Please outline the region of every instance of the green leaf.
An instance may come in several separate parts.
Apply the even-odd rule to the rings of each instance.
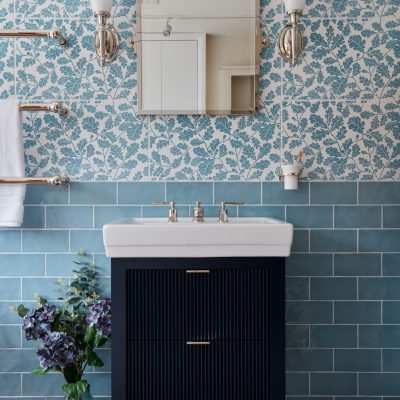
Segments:
[[[89,386],[88,382],[86,380],[82,380],[75,383],[71,383],[65,384],[62,387],[63,390],[66,396],[68,396],[70,399],[77,400],[81,399],[84,393],[85,393]]]
[[[82,300],[81,297],[73,297],[69,299],[68,302],[70,304],[74,304],[78,303]]]
[[[87,351],[87,355],[88,363],[90,366],[101,367],[105,366],[104,365],[103,361],[101,360],[93,350],[88,349]]]
[[[101,336],[97,341],[96,347],[101,347],[107,343],[108,339],[106,336]]]
[[[90,392],[90,387],[89,387],[84,394],[82,398],[82,400],[94,400],[94,399]]]
[[[75,364],[71,364],[66,367],[62,370],[66,382],[71,383],[75,383],[81,380],[81,375],[76,365]]]
[[[40,297],[39,300],[39,304],[43,306],[43,305],[48,303],[47,299],[46,299],[42,297]]]
[[[94,345],[96,337],[96,331],[95,327],[88,327],[86,330],[84,340],[86,344],[92,347],[94,347]]]
[[[22,304],[21,304],[19,305],[18,305],[17,309],[18,315],[22,318],[24,318],[27,313],[30,310],[28,309]]]
[[[38,366],[33,370],[31,372],[32,374],[37,375],[43,375],[48,374],[49,370],[49,369],[44,370],[39,366]]]

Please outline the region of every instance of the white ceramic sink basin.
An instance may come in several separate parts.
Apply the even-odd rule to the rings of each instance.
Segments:
[[[206,218],[204,223],[193,222],[191,218],[180,218],[178,223],[168,223],[166,219],[156,218],[134,218],[119,221],[105,225],[103,229],[103,236],[107,257],[120,258],[143,257],[147,258],[176,257],[194,258],[207,257],[285,257],[289,256],[293,237],[293,226],[280,220],[269,218],[231,218],[227,224],[219,224],[216,218]]]

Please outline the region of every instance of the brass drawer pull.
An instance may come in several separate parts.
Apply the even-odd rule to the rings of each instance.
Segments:
[[[189,274],[205,274],[210,273],[210,270],[202,270],[198,269],[200,270],[186,270],[186,273]]]
[[[209,341],[187,341],[186,343],[187,345],[196,346],[202,346],[209,345],[212,343]]]

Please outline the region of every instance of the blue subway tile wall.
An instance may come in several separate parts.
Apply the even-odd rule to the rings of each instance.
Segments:
[[[127,217],[166,217],[168,208],[150,205],[154,201],[176,200],[180,217],[192,215],[195,200],[203,201],[206,215],[217,218],[219,201],[245,201],[247,205],[229,208],[230,217],[275,217],[295,223],[293,253],[287,261],[286,343],[287,347],[287,400],[400,400],[400,215],[400,138],[399,3],[395,0],[363,1],[308,0],[302,23],[306,44],[303,56],[294,67],[282,61],[276,50],[276,39],[286,18],[282,0],[262,0],[262,30],[270,37],[273,45],[263,51],[260,78],[261,110],[257,116],[171,116],[143,117],[136,113],[137,97],[136,55],[125,43],[135,29],[134,0],[113,0],[112,19],[122,38],[120,57],[113,63],[101,68],[92,49],[95,24],[89,1],[50,1],[0,0],[0,28],[39,29],[61,26],[71,42],[67,50],[40,39],[0,39],[0,98],[12,97],[28,101],[63,101],[72,112],[66,120],[47,113],[23,113],[27,176],[68,174],[74,183],[67,189],[42,186],[29,186],[26,198],[25,220],[22,229],[0,230],[0,399],[48,400],[60,395],[61,378],[57,373],[44,377],[29,375],[33,346],[22,338],[19,318],[8,308],[32,300],[36,291],[55,299],[54,281],[59,278],[69,280],[78,249],[87,250],[89,260],[98,265],[102,289],[110,291],[110,260],[105,257],[100,230],[105,223]],[[284,191],[277,179],[282,161],[291,162],[299,150],[304,151],[302,178],[298,191]],[[110,399],[110,367],[87,372],[97,400]],[[109,361],[110,349],[104,349],[104,358]]]
[[[362,184],[343,182],[323,183],[330,195],[312,202],[313,182],[302,182],[300,192],[283,192],[281,184],[272,182],[247,183],[239,182],[172,182],[159,183],[137,182],[110,183],[103,182],[87,184],[98,197],[92,204],[89,192],[71,194],[77,187],[58,188],[60,194],[56,196],[50,191],[38,197],[37,187],[28,187],[28,196],[35,207],[44,208],[44,227],[0,230],[2,248],[0,252],[0,349],[4,363],[0,376],[4,383],[0,397],[19,396],[28,399],[43,396],[49,398],[60,394],[57,384],[59,377],[55,375],[43,380],[29,374],[29,362],[24,357],[33,353],[34,343],[23,340],[19,325],[20,319],[8,309],[22,301],[31,303],[36,292],[55,300],[59,295],[54,284],[59,277],[68,282],[78,250],[83,249],[88,253],[86,257],[99,266],[100,284],[106,294],[110,293],[110,260],[105,257],[101,229],[104,224],[120,218],[151,216],[167,218],[168,207],[153,206],[152,200],[164,200],[175,195],[179,201],[178,214],[182,217],[191,215],[197,195],[204,196],[206,215],[217,217],[218,204],[223,194],[240,196],[240,188],[244,188],[247,198],[259,203],[230,208],[231,216],[253,216],[278,217],[294,224],[295,231],[292,255],[287,260],[286,300],[287,400],[332,398],[334,400],[357,399],[400,395],[400,383],[396,380],[384,387],[384,383],[400,371],[400,252],[396,253],[398,242],[391,237],[399,230],[381,225],[370,227],[364,221],[369,212],[374,220],[378,214],[382,223],[383,207],[389,207],[392,214],[400,204],[386,205],[360,203]],[[88,372],[99,396],[109,398],[109,368]],[[351,193],[344,203],[335,204],[341,193]],[[337,210],[343,210],[346,227],[336,223],[341,214]],[[379,391],[362,375],[371,373]],[[107,359],[111,349],[104,349],[104,354]],[[388,186],[378,182],[384,191]],[[14,387],[16,381],[20,382],[18,388]]]

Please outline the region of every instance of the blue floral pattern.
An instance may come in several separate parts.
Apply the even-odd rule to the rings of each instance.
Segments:
[[[88,18],[92,17],[92,12],[90,0],[54,0],[50,1],[46,0],[15,0],[15,9],[18,16],[26,18],[41,18],[45,17],[60,18]],[[133,15],[135,0],[113,0],[113,8],[112,17],[129,17]]]
[[[395,99],[400,96],[400,21],[391,17],[379,20],[371,19],[354,21],[321,19],[308,21],[305,31],[306,47],[299,64],[292,68],[286,63],[284,70],[284,94],[286,98],[297,99],[383,99],[390,98]]]
[[[7,18],[9,19],[14,16],[14,1],[12,0],[2,0],[0,6],[0,18]]]
[[[112,20],[121,37],[121,54],[114,63],[101,67],[93,51],[93,34],[97,26],[88,0],[2,0],[0,7],[1,28],[42,29],[58,26],[68,35],[69,45],[65,50],[50,40],[36,39],[0,39],[0,98],[16,97],[22,100],[46,102],[54,100],[62,101],[70,107],[71,113],[67,120],[45,113],[24,113],[27,175],[47,175],[66,171],[74,180],[274,180],[279,172],[281,160],[289,163],[299,150],[305,151],[303,177],[310,179],[350,179],[399,180],[400,106],[400,0],[308,0],[304,16],[301,20],[305,38],[305,49],[299,62],[294,66],[284,62],[278,54],[276,43],[281,29],[288,20],[281,0],[260,0],[262,33],[270,38],[271,46],[263,50],[260,68],[260,114],[255,116],[188,116],[140,117],[135,110],[137,99],[137,76],[136,53],[126,47],[126,40],[133,34],[135,26],[135,0],[113,0]]]
[[[14,39],[10,38],[0,38],[0,99],[4,99],[15,96],[14,60]],[[8,20],[0,20],[0,29],[12,29],[13,25],[12,21]],[[0,8],[0,15],[6,15],[11,4],[2,4]]]
[[[332,18],[336,17],[353,18],[365,17],[374,18],[379,18],[387,16],[399,15],[399,4],[398,0],[327,0],[321,1],[311,0],[307,0],[307,6],[305,12],[305,17],[313,17],[322,18],[327,17]]]
[[[311,101],[286,103],[283,113],[283,149],[285,162],[293,162],[293,154],[304,151],[303,165],[306,170],[308,179],[333,180],[341,179],[352,180],[400,180],[400,98],[396,102],[387,101],[377,102],[343,102]]]
[[[100,181],[113,180],[141,180],[149,174],[146,166],[148,159],[148,146],[146,120],[135,114],[133,104],[123,101],[109,102],[92,103],[74,103],[67,104],[71,111],[71,115],[64,119],[52,114],[24,113],[24,124],[26,156],[25,161],[27,174],[31,176],[40,175],[50,175],[65,173],[74,180],[96,180]]]
[[[215,117],[205,116],[151,117],[149,126],[150,132],[151,172],[151,179],[201,180],[244,180],[273,179],[279,170],[280,156],[280,105],[269,104],[267,109],[263,110],[256,116],[219,116]]]
[[[37,29],[41,27],[48,29],[55,25],[62,28],[68,38],[68,47],[66,48],[38,39],[21,39],[16,42],[16,69],[17,89],[18,97],[26,99],[78,99],[87,100],[126,99],[133,100],[135,96],[134,91],[136,84],[136,64],[133,57],[133,52],[122,43],[118,61],[101,67],[93,50],[93,33],[95,29],[95,22],[75,20],[67,22],[60,20],[39,20],[29,21],[23,20],[19,22],[19,29]],[[117,28],[129,29],[129,25],[124,20],[115,19]]]

